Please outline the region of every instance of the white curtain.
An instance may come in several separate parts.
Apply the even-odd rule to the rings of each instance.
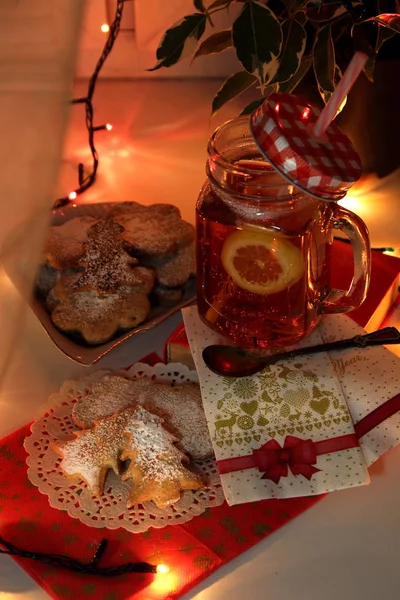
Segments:
[[[44,232],[50,218],[68,115],[80,28],[85,2],[80,0],[0,0],[0,260],[0,386],[18,334],[23,326],[23,317],[42,249]]]

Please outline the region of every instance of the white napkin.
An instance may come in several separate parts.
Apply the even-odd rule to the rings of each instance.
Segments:
[[[293,436],[299,440],[310,440],[321,447],[321,441],[355,433],[353,421],[357,421],[377,406],[397,393],[399,387],[397,374],[400,361],[383,347],[356,349],[301,357],[272,365],[259,374],[245,378],[225,378],[214,374],[204,364],[201,354],[204,347],[210,344],[223,342],[222,338],[202,323],[198,316],[196,306],[182,310],[189,343],[199,376],[204,408],[217,461],[248,456],[271,440],[283,447],[287,436]],[[221,478],[227,502],[233,504],[269,498],[281,498],[317,494],[369,483],[367,466],[386,450],[399,442],[396,428],[399,418],[395,415],[361,440],[360,446],[319,455],[314,465],[320,471],[312,473],[310,480],[301,474],[294,475],[289,468],[286,476],[281,476],[278,483],[263,477],[263,472],[256,467],[224,473]],[[326,316],[315,331],[301,345],[311,345],[334,339],[340,339],[366,332],[344,315]],[[390,421],[390,434],[386,431]]]
[[[400,392],[400,359],[386,348],[381,346],[373,346],[360,350],[351,349],[330,354],[335,371],[343,390],[354,424],[358,423],[363,418]],[[360,438],[360,444],[368,467],[387,451],[400,443],[400,412],[396,412],[377,426],[369,433]],[[324,341],[348,338],[365,333],[363,329],[348,317],[341,315],[332,315],[323,319],[320,329]]]

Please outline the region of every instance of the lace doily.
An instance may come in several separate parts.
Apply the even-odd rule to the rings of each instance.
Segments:
[[[104,370],[95,372],[76,381],[66,381],[58,392],[50,397],[51,408],[31,425],[31,435],[25,439],[24,446],[28,454],[28,478],[43,494],[47,495],[51,506],[58,509],[67,511],[69,515],[92,527],[113,529],[122,528],[135,533],[147,531],[150,527],[161,528],[165,526],[184,523],[203,512],[208,507],[221,505],[225,498],[214,458],[194,463],[195,467],[204,475],[208,485],[206,490],[192,491],[185,491],[178,502],[164,509],[160,509],[152,502],[147,502],[128,509],[126,505],[129,492],[129,484],[124,482],[110,470],[107,475],[104,494],[99,499],[92,495],[84,482],[73,482],[64,475],[60,468],[61,459],[50,447],[52,440],[70,438],[73,431],[78,429],[71,419],[72,405],[89,391],[93,382],[109,372]],[[127,371],[122,372],[136,378],[144,377],[159,381],[172,383],[197,382],[197,373],[180,364],[158,364],[153,367],[137,362]]]

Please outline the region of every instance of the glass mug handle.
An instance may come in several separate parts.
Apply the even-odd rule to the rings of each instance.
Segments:
[[[322,312],[325,314],[347,312],[357,308],[364,301],[369,287],[371,262],[369,235],[367,228],[362,219],[350,211],[335,204],[331,218],[331,225],[332,229],[338,229],[344,232],[350,240],[353,249],[354,265],[354,273],[352,281],[347,291],[332,289],[323,304],[323,308]]]

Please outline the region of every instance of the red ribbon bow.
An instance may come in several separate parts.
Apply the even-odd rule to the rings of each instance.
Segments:
[[[258,449],[253,450],[254,464],[259,470],[264,472],[262,479],[271,479],[275,484],[279,483],[280,478],[288,476],[288,467],[294,476],[301,474],[309,480],[311,479],[312,475],[321,470],[313,466],[317,461],[317,455],[315,445],[312,440],[304,440],[290,435],[285,438],[283,449],[276,440],[271,440]]]

